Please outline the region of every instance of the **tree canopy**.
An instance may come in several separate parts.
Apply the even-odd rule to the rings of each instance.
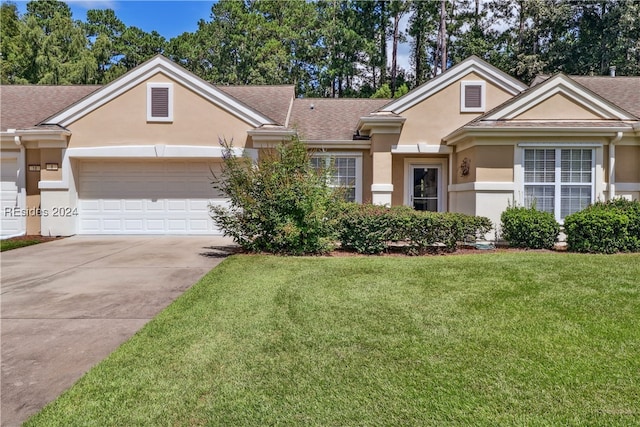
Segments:
[[[149,33],[121,21],[113,10],[88,10],[84,21],[75,20],[68,5],[58,0],[40,0],[27,2],[26,13],[20,15],[14,3],[2,2],[1,10],[0,41],[0,81],[4,84],[94,84],[108,83],[156,54],[163,54],[202,78],[215,84],[294,84],[301,96],[346,97],[395,96],[424,82],[471,55],[476,55],[517,78],[529,83],[537,74],[562,71],[568,74],[607,74],[610,66],[615,66],[619,75],[640,75],[640,0],[379,0],[373,1],[353,0],[221,0],[212,4],[209,19],[198,21],[198,29],[167,40],[155,30]],[[409,47],[409,66],[403,70],[398,61],[402,45]]]

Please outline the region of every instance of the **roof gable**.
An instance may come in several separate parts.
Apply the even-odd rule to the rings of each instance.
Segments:
[[[448,86],[469,73],[474,73],[491,83],[503,89],[512,95],[516,95],[527,88],[525,84],[517,80],[479,58],[475,56],[471,56],[462,62],[447,70],[433,79],[416,88],[405,95],[393,101],[380,109],[380,111],[391,112],[400,114]]]
[[[90,113],[153,76],[159,73],[163,74],[191,90],[224,110],[255,127],[270,124],[275,124],[274,120],[257,111],[221,90],[203,80],[162,56],[158,55],[127,73],[118,79],[98,90],[85,98],[47,119],[42,123],[55,124],[66,126]]]
[[[475,120],[512,120],[542,104],[557,99],[557,95],[561,95],[577,106],[601,119],[610,120],[636,120],[633,115],[576,82],[564,74],[558,74],[540,83]],[[556,114],[555,119],[559,119]]]
[[[572,99],[562,93],[556,93],[548,98],[543,102],[537,104],[515,117],[516,120],[593,120],[606,119],[600,115],[597,114],[581,105],[574,103]]]

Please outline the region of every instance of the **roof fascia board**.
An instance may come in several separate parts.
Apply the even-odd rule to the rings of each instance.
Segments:
[[[612,104],[595,94],[591,92],[566,76],[559,74],[543,82],[532,88],[530,92],[503,108],[497,110],[483,118],[483,120],[489,120],[512,119],[526,111],[540,104],[554,95],[559,94],[563,94],[578,102],[584,108],[592,112],[603,116],[607,119],[634,120],[634,117],[627,112]]]
[[[44,121],[43,123],[53,123],[66,126],[124,93],[150,77],[160,72],[174,79],[216,105],[226,110],[255,127],[267,124],[272,124],[272,120],[262,115],[241,103],[234,98],[180,67],[162,56],[158,56],[139,66],[108,85],[91,94],[86,98]]]
[[[474,72],[490,82],[499,86],[511,94],[516,95],[528,87],[505,73],[476,57],[471,57],[461,63],[453,67],[411,92],[395,101],[381,108],[380,111],[390,111],[400,114],[408,109],[421,102],[470,72]]]
[[[614,136],[618,132],[629,132],[633,129],[630,127],[592,127],[587,126],[583,127],[548,127],[535,129],[511,128],[506,127],[498,128],[462,128],[443,139],[447,145],[454,145],[460,141],[470,137],[527,137],[531,136],[536,137],[544,137],[565,135],[569,135],[579,137],[596,137],[600,136],[609,137]]]

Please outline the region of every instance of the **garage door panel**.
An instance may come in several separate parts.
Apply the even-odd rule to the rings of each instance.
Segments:
[[[19,207],[18,198],[18,187],[17,183],[18,173],[18,163],[16,158],[2,158],[0,165],[0,213],[1,217],[0,230],[2,237],[14,236],[25,232],[25,222],[22,216],[17,216],[10,213],[15,208]]]
[[[80,234],[220,234],[209,215],[209,204],[224,202],[220,198],[219,192],[212,188],[210,168],[221,170],[219,162],[160,161],[138,162],[107,162],[87,161],[80,164],[79,192]]]

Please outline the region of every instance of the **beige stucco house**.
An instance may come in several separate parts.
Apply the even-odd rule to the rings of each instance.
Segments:
[[[213,191],[210,180],[223,161],[219,139],[232,140],[237,152],[257,159],[261,151],[297,133],[313,152],[315,164],[333,163],[337,181],[349,189],[349,197],[356,202],[412,206],[416,209],[459,212],[487,216],[498,225],[500,213],[511,203],[530,204],[554,213],[558,221],[594,201],[619,197],[640,198],[640,77],[571,77],[561,74],[539,77],[530,88],[476,57],[469,58],[397,100],[297,98],[293,86],[215,87],[159,55],[106,86],[2,86],[1,91],[1,235],[7,237],[25,234],[62,235],[91,234],[219,234],[209,215],[208,204],[226,203],[224,196]]]

